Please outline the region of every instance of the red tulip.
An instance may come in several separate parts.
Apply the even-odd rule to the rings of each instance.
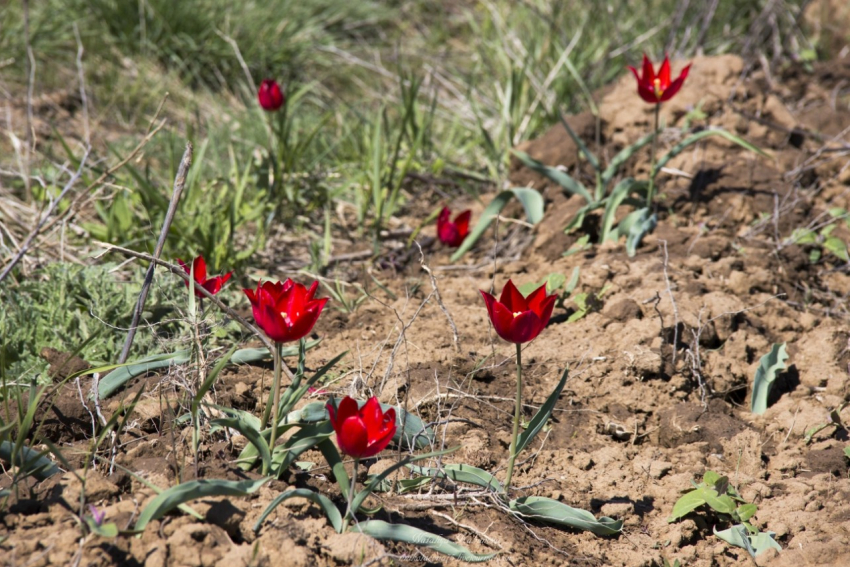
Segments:
[[[642,77],[634,67],[628,66],[637,79],[638,93],[643,100],[651,104],[657,104],[667,101],[678,92],[688,75],[690,63],[682,70],[678,78],[671,82],[671,76],[669,59],[666,55],[657,75],[655,75],[654,67],[648,58],[644,53]]]
[[[220,291],[226,282],[230,279],[232,272],[229,272],[223,275],[210,278],[207,278],[207,274],[206,263],[203,256],[198,256],[193,261],[194,278],[196,282],[206,289],[209,293],[215,295]],[[180,259],[176,260],[187,273],[191,273],[190,268]],[[200,298],[205,297],[197,290],[195,290],[195,295]],[[188,287],[189,283],[187,280],[186,284]]]
[[[356,400],[347,396],[340,403],[337,410],[330,402],[326,406],[330,415],[330,421],[336,433],[339,447],[342,452],[356,459],[369,458],[381,452],[390,442],[396,431],[396,419],[395,410],[391,407],[384,413],[377,398],[372,396],[359,410]]]
[[[510,280],[505,286],[498,301],[491,295],[484,291],[480,291],[485,302],[492,323],[498,335],[505,340],[517,344],[527,343],[537,337],[549,321],[557,296],[553,295],[546,296],[546,283],[534,291],[527,298],[523,296]]]
[[[450,220],[451,211],[448,207],[444,207],[440,213],[437,220],[438,230],[438,236],[441,242],[452,247],[459,247],[469,233],[470,210],[466,210],[458,214],[452,223]]]
[[[285,97],[278,83],[272,79],[264,79],[261,84],[258,91],[258,97],[259,103],[264,110],[272,112],[277,110],[282,107],[285,102]]]
[[[263,330],[271,340],[280,343],[299,340],[310,333],[329,298],[313,299],[319,283],[314,281],[309,290],[299,283],[288,279],[284,282],[259,282],[256,291],[247,288],[243,290],[251,303],[255,321]]]

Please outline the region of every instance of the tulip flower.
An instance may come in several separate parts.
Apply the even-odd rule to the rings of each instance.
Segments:
[[[644,53],[642,75],[638,73],[637,69],[631,66],[627,67],[633,72],[637,80],[638,94],[646,102],[652,104],[659,104],[672,98],[680,89],[688,75],[691,64],[687,65],[681,72],[678,78],[671,82],[670,62],[666,55],[656,76],[653,65]]]
[[[347,396],[339,404],[338,410],[331,402],[326,406],[330,415],[330,421],[337,436],[337,442],[342,452],[358,460],[371,457],[385,449],[395,434],[396,430],[396,420],[395,411],[392,407],[384,413],[377,398],[372,396],[359,410],[356,400]]]
[[[395,434],[397,426],[395,410],[391,408],[384,412],[376,397],[372,397],[360,408],[353,398],[346,396],[336,409],[332,401],[326,405],[330,418],[330,422],[337,436],[337,442],[341,451],[354,458],[353,472],[348,493],[348,510],[345,517],[346,524],[356,511],[352,508],[357,478],[357,471],[360,459],[372,457],[385,449]]]
[[[286,99],[278,83],[272,79],[264,79],[261,83],[258,92],[258,100],[261,107],[266,111],[273,112],[281,108],[284,104]]]
[[[256,290],[248,289],[243,290],[251,303],[255,321],[271,340],[277,343],[296,341],[308,335],[318,319],[329,298],[313,299],[318,286],[318,281],[314,282],[308,290],[305,286],[288,279],[283,282],[260,282]]]
[[[517,449],[517,443],[521,410],[522,390],[522,344],[536,338],[549,321],[557,295],[547,295],[545,283],[526,297],[522,295],[510,279],[505,286],[498,301],[490,294],[481,290],[491,321],[498,335],[503,339],[516,344],[517,388],[513,426],[506,481],[504,487],[506,496],[510,489]]]
[[[525,298],[509,279],[505,286],[498,301],[490,294],[482,290],[480,292],[485,302],[490,319],[498,335],[505,340],[517,344],[529,342],[538,336],[550,319],[557,295],[546,295],[546,283],[534,291]]]
[[[443,244],[453,247],[459,247],[469,233],[469,223],[471,212],[470,210],[463,211],[457,215],[453,221],[450,220],[451,212],[448,207],[444,207],[440,213],[437,220],[438,232],[438,237]]]
[[[317,281],[308,289],[301,284],[288,279],[283,282],[259,282],[256,290],[242,289],[251,303],[255,322],[275,344],[273,351],[274,363],[274,372],[273,383],[270,399],[263,413],[261,424],[264,429],[268,420],[270,411],[273,412],[272,430],[269,445],[273,447],[277,439],[280,405],[281,348],[283,343],[302,339],[310,333],[328,300],[327,298],[317,299],[313,298],[319,285]],[[296,374],[293,384],[300,379],[300,374]],[[304,342],[302,340],[300,348],[303,357]]]
[[[669,59],[666,55],[664,60],[660,67],[658,75],[655,74],[654,67],[644,53],[642,75],[634,67],[628,66],[637,80],[638,94],[646,102],[654,105],[654,132],[652,140],[650,173],[647,194],[647,208],[651,208],[655,186],[654,182],[655,174],[656,150],[659,126],[660,104],[672,98],[680,89],[688,75],[691,64],[687,65],[676,79],[671,82],[671,75]]]
[[[186,272],[190,274],[194,271],[194,280],[211,294],[214,295],[220,291],[226,282],[230,279],[232,272],[229,272],[223,275],[207,278],[207,268],[205,260],[202,256],[198,256],[193,261],[192,269],[190,272],[190,267],[179,258],[176,260],[179,264]],[[204,296],[197,290],[194,290],[196,297],[203,299]],[[190,282],[186,281],[186,285],[189,286]]]

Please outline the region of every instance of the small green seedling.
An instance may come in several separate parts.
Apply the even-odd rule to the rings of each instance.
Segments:
[[[840,220],[844,220],[845,224],[850,228],[850,215],[847,210],[839,207],[833,207],[828,210],[831,220],[819,230],[808,228],[797,228],[785,242],[784,245],[795,244],[810,246],[809,259],[811,263],[817,263],[825,253],[833,255],[843,262],[850,262],[850,254],[844,240],[832,235]]]
[[[847,407],[850,402],[845,401],[835,408],[829,413],[829,422],[817,425],[807,430],[805,434],[805,444],[810,444],[816,434],[829,427],[833,427],[837,430],[847,431],[847,427],[843,424],[840,413]]]
[[[702,483],[694,484],[694,488],[679,498],[675,504],[668,522],[675,522],[700,508],[706,505],[713,510],[721,521],[734,524],[730,528],[718,532],[715,527],[714,534],[730,544],[745,549],[754,557],[771,547],[781,552],[781,548],[773,538],[774,532],[761,532],[750,522],[758,510],[755,504],[746,502],[729,482],[729,478],[712,471],[705,471]]]
[[[786,363],[788,356],[786,349],[786,343],[773,345],[770,352],[762,356],[754,377],[753,388],[751,399],[751,411],[755,414],[759,415],[764,413],[767,408],[769,395],[777,376],[786,369]]]

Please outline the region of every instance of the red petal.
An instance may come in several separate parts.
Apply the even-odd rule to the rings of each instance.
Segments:
[[[363,422],[360,417],[356,415],[343,419],[338,415],[338,420],[340,424],[337,434],[337,441],[341,451],[355,458],[367,458],[368,437],[367,430]]]
[[[520,312],[528,310],[528,304],[523,296],[511,281],[513,280],[509,280],[504,287],[500,297],[500,302],[509,310],[513,313]]]
[[[661,98],[662,102],[670,99],[679,91],[688,75],[689,71],[691,65],[689,63],[682,71],[677,79],[673,81],[670,85],[664,92]]]
[[[662,91],[667,89],[670,85],[671,78],[670,63],[668,58],[665,54],[665,58],[661,66],[658,77],[659,81],[659,86]]]
[[[465,210],[456,217],[454,222],[459,236],[462,240],[468,235],[469,231],[469,223],[471,215],[471,210]]]
[[[517,344],[521,344],[533,340],[539,334],[543,327],[541,319],[532,311],[526,311],[513,318],[508,335],[510,338],[503,336],[506,340]]]
[[[244,288],[243,291],[248,298],[252,305],[253,306],[256,302],[257,304],[257,297],[254,290],[252,289]]]
[[[350,417],[358,415],[358,405],[356,401],[348,395],[339,403],[334,424],[336,430],[337,425],[341,425],[344,421]]]
[[[642,84],[638,84],[638,93],[641,98],[646,102],[652,104],[656,104],[661,101],[657,96],[655,92],[654,88],[648,88]]]
[[[196,281],[202,284],[207,280],[207,274],[206,263],[203,256],[199,256],[194,259],[193,264],[194,276]]]
[[[646,85],[652,85],[656,77],[655,76],[654,68],[651,62],[645,53],[643,55],[643,61],[642,63],[643,69],[642,73],[643,75],[640,82]]]
[[[279,312],[275,309],[273,305],[267,303],[261,305],[253,310],[254,312],[255,320],[271,340],[278,343],[288,342],[292,340],[290,331],[290,327]]]
[[[308,302],[313,300],[315,294],[318,288],[319,284],[318,280],[317,280],[313,282],[308,290],[307,294],[306,299]]]
[[[554,295],[549,296],[544,300],[541,311],[539,315],[541,322],[541,331],[548,323],[550,318],[555,304],[557,300],[557,296],[553,294]]]
[[[451,210],[445,205],[440,212],[437,219],[438,230],[440,230],[440,227],[450,222]]]
[[[377,397],[371,397],[360,410],[360,414],[366,427],[370,443],[377,439],[383,432],[383,412]]]
[[[497,302],[494,306],[493,312],[491,318],[496,333],[502,338],[510,342],[516,342],[512,334],[512,328],[515,318],[512,311],[502,304]]]
[[[546,290],[546,283],[545,283],[533,291],[526,299],[529,309],[540,316],[542,311],[542,307],[547,297]]]
[[[379,453],[385,449],[392,439],[396,431],[396,419],[394,409],[390,407],[384,414],[384,419],[383,426],[378,437],[370,441],[364,457],[370,457]],[[370,432],[370,438],[372,437]]]

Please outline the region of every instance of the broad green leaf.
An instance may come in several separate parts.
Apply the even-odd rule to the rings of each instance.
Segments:
[[[516,449],[516,454],[519,454],[528,445],[544,426],[550,417],[555,405],[557,402],[569,376],[569,368],[566,367],[559,382],[543,404],[531,420],[526,428],[519,436]]]
[[[271,466],[271,454],[268,444],[266,440],[255,427],[238,417],[233,417],[229,418],[223,418],[212,420],[211,425],[230,428],[234,429],[246,437],[253,446],[260,457],[263,464],[263,470],[269,470]]]
[[[539,192],[530,188],[513,188],[499,193],[484,210],[478,222],[460,246],[450,258],[450,262],[455,262],[469,250],[478,241],[495,218],[513,197],[519,199],[525,210],[528,222],[536,225],[543,217],[545,203]]]
[[[700,491],[707,505],[717,512],[723,514],[731,515],[735,511],[736,506],[732,499],[726,494],[720,494],[715,490],[704,486]]]
[[[574,508],[552,499],[542,497],[530,496],[516,499],[509,503],[509,508],[526,518],[563,525],[578,529],[590,531],[596,535],[603,536],[615,535],[621,532],[623,521],[607,517],[595,518],[590,512]]]
[[[673,507],[671,515],[668,519],[668,523],[672,523],[684,517],[706,503],[705,497],[701,489],[696,489],[686,493],[677,500]]]
[[[775,532],[760,532],[755,535],[750,535],[744,525],[739,524],[725,530],[719,531],[713,528],[714,534],[718,537],[730,544],[745,549],[750,553],[752,557],[756,557],[764,551],[771,548],[781,552],[781,547],[774,539]]]
[[[757,510],[757,504],[748,503],[742,505],[737,508],[736,513],[738,517],[742,521],[748,521],[756,514]]]
[[[40,452],[23,445],[19,449],[15,443],[8,441],[2,441],[0,444],[0,460],[10,465],[13,461],[19,468],[21,476],[31,476],[40,481],[61,472],[58,466],[45,456],[45,452]]]
[[[257,480],[232,481],[220,480],[193,480],[174,486],[164,491],[157,496],[143,509],[135,526],[135,530],[142,531],[150,521],[162,518],[166,514],[181,504],[201,498],[215,496],[244,496],[257,490],[270,479],[265,477]]]
[[[285,491],[275,498],[263,512],[253,527],[255,534],[259,532],[263,523],[275,508],[283,502],[291,498],[298,497],[307,499],[319,505],[323,510],[326,516],[337,533],[341,533],[343,524],[341,515],[338,509],[330,499],[320,493],[304,488],[298,488]]]
[[[119,532],[117,525],[113,522],[103,523],[98,525],[91,516],[86,516],[85,521],[87,526],[91,532],[98,536],[111,539],[117,537]]]
[[[341,457],[336,447],[330,439],[327,439],[320,443],[317,447],[322,453],[329,466],[330,466],[341,492],[342,496],[347,499],[350,485],[350,481]]]
[[[572,195],[578,194],[583,197],[588,204],[594,201],[586,187],[564,171],[554,167],[547,166],[531,157],[525,152],[517,150],[512,150],[512,153],[527,167],[556,183],[564,189],[568,193]]]
[[[707,470],[704,474],[703,478],[703,482],[705,486],[713,487],[719,483],[724,477],[713,471]]]
[[[649,208],[638,211],[639,215],[631,226],[627,237],[626,246],[627,256],[634,257],[637,248],[645,235],[651,232],[657,225],[657,216],[655,213],[649,214]]]
[[[371,521],[359,522],[351,527],[350,531],[363,533],[379,540],[407,543],[428,548],[437,552],[459,560],[472,563],[485,562],[496,556],[498,553],[484,554],[476,554],[459,544],[442,537],[408,525],[387,523],[381,520],[369,520]]]
[[[523,296],[527,296],[545,283],[547,294],[551,294],[563,286],[566,281],[566,277],[562,274],[558,273],[549,273],[546,277],[539,281],[535,282],[528,282],[521,285],[517,288]]]
[[[654,178],[657,174],[671,159],[679,154],[689,146],[709,136],[720,136],[764,157],[771,157],[769,154],[739,137],[721,129],[712,129],[699,132],[687,138],[672,148],[669,152],[659,159],[651,173]]]
[[[823,248],[825,249],[840,259],[846,262],[850,262],[850,255],[848,255],[848,251],[846,243],[838,237],[830,236],[824,240]]]
[[[755,374],[751,402],[751,411],[755,414],[759,415],[764,413],[767,408],[769,394],[776,376],[786,368],[785,362],[789,357],[786,351],[786,343],[773,345],[770,352],[762,357]]]
[[[504,491],[502,484],[491,474],[479,468],[463,464],[447,464],[441,468],[421,467],[414,465],[408,465],[415,473],[433,478],[447,478],[453,481],[471,484],[500,493]]]

